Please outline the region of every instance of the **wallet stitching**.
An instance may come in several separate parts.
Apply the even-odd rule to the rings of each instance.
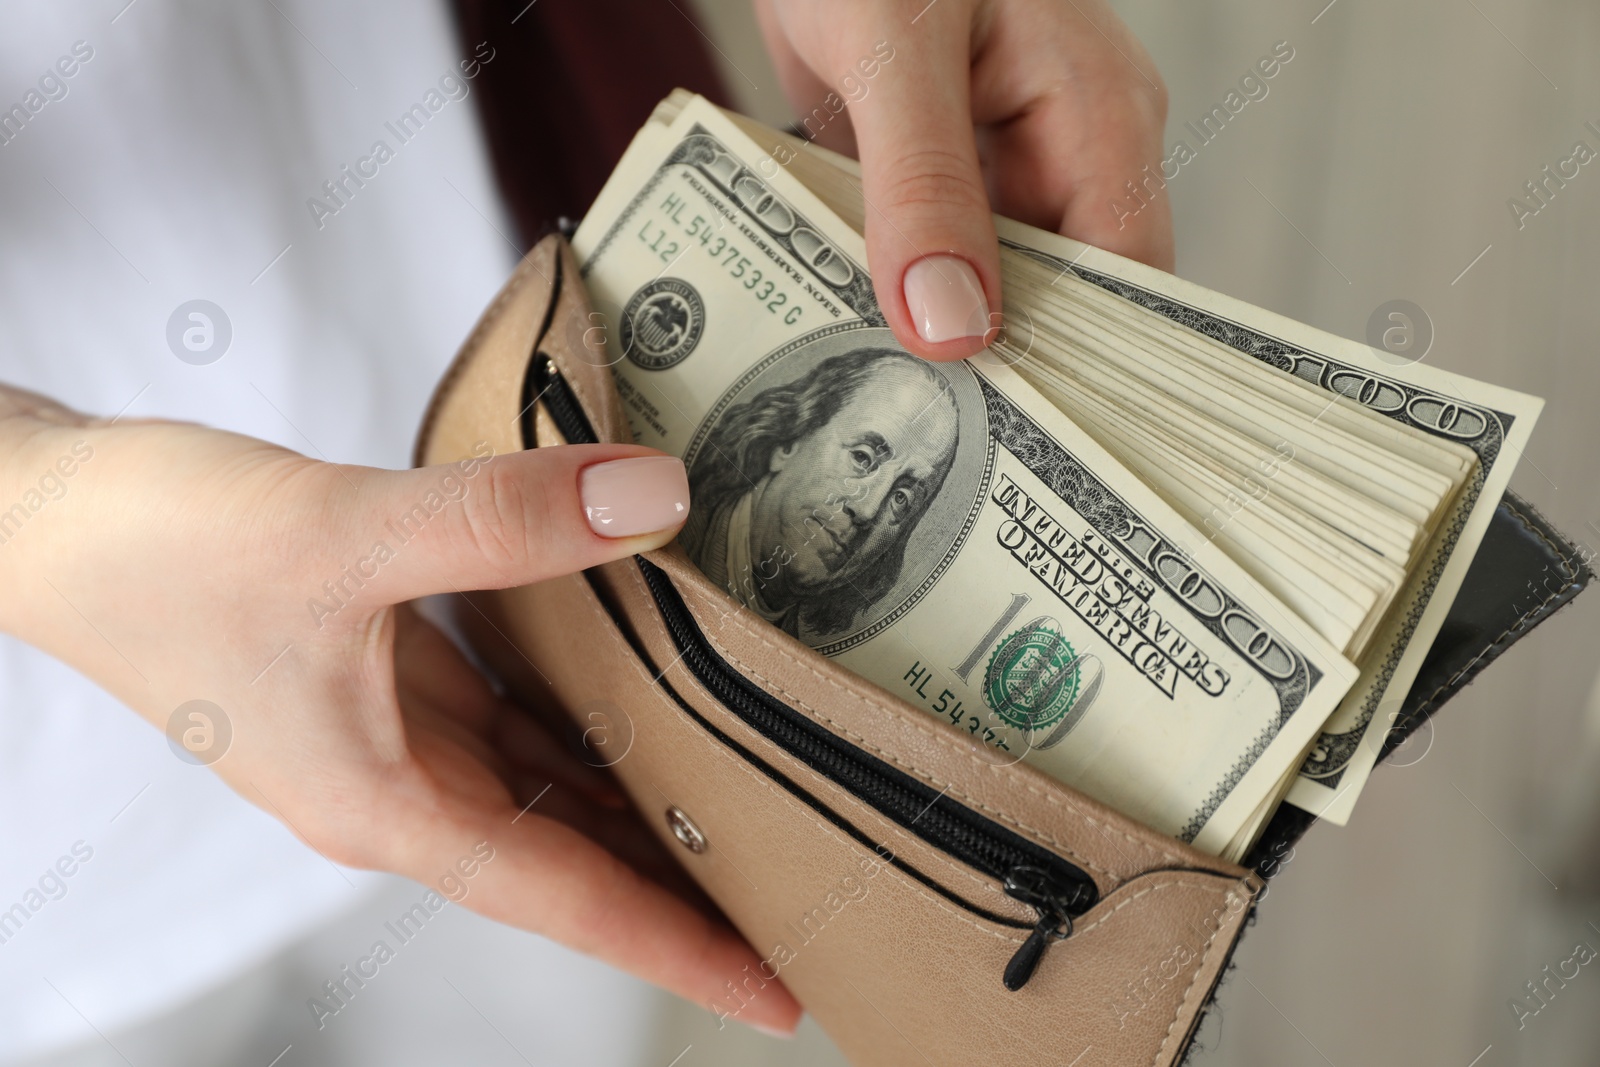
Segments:
[[[1206,970],[1216,946],[1217,939],[1222,934],[1226,923],[1220,922],[1204,943],[1199,961],[1192,972],[1190,981],[1177,1001],[1174,1016],[1166,1031],[1161,1045],[1152,1061],[1152,1065],[1160,1065],[1172,1040],[1173,1033],[1200,977]],[[1216,886],[1179,879],[1173,879],[1156,883],[1137,892],[1088,925],[1075,928],[1072,937],[1077,938],[1089,933],[1106,923],[1119,911],[1135,903],[1144,897],[1166,888],[1189,888],[1216,895]],[[1226,893],[1227,898],[1234,896],[1231,887]]]
[[[1217,928],[1208,939],[1199,964],[1192,973],[1191,981],[1178,1001],[1174,1016],[1166,1031],[1161,1045],[1152,1061],[1152,1067],[1159,1067],[1167,1053],[1167,1049],[1173,1038],[1174,1032],[1193,991],[1201,976],[1206,970],[1215,947],[1218,936],[1222,933],[1223,925],[1220,921]],[[1228,896],[1233,896],[1230,889]]]
[[[921,723],[915,722],[868,696],[855,693],[810,665],[799,660],[741,622],[736,624],[748,635],[762,644],[770,651],[805,669],[838,690],[887,716],[898,725],[907,725],[972,763],[985,768],[990,766],[971,754],[960,750],[952,740],[939,734]],[[1181,863],[1183,858],[1082,813],[1074,807],[1073,815],[1104,833],[1116,834],[1148,855],[1157,855],[1170,862]],[[1071,854],[1089,866],[1094,866],[1052,835],[1015,819],[964,794],[957,794],[961,798],[998,816],[1032,835],[1042,843],[1048,843]],[[1062,800],[1024,781],[1021,786],[1032,794],[1058,807],[1065,806]],[[737,663],[737,659],[728,653],[725,646],[707,634],[707,640],[717,647],[720,653]],[[756,672],[745,667],[756,677],[774,688],[780,688]],[[697,591],[692,591],[698,600],[706,603],[706,598]],[[919,775],[932,778],[926,771],[916,770]],[[840,729],[845,729],[831,720],[825,720]],[[1103,873],[1112,874],[1103,868],[1094,867]],[[815,715],[819,714],[802,704]]]
[[[1415,719],[1431,707],[1440,695],[1453,688],[1464,676],[1478,667],[1489,653],[1499,651],[1508,637],[1521,632],[1542,619],[1544,611],[1551,603],[1564,595],[1572,588],[1577,572],[1571,565],[1563,550],[1509,501],[1503,501],[1504,506],[1531,532],[1542,541],[1555,557],[1565,573],[1567,584],[1521,615],[1516,622],[1509,626],[1482,652],[1475,656],[1443,682],[1424,700],[1420,703],[1408,718]]]
[[[930,858],[941,864],[951,872],[967,879],[980,888],[985,894],[992,895],[998,891],[994,883],[977,875],[933,846],[912,835],[905,832],[903,828],[891,822],[889,824],[897,835],[905,840],[925,849]],[[643,581],[637,568],[629,568],[630,579],[640,588],[641,593],[648,593],[648,588],[643,586]],[[713,704],[719,704],[692,675],[686,675],[697,690]],[[834,832],[828,828],[813,814],[807,812],[807,816],[821,828],[832,834]],[[852,802],[872,810],[869,805],[845,793]],[[789,803],[794,804],[793,798],[779,790]],[[613,633],[611,636],[614,643],[620,640],[619,636]],[[931,895],[926,898],[938,902],[943,906],[947,906]],[[630,657],[636,658],[630,647],[629,652]],[[750,768],[744,768],[752,774],[757,774]],[[765,781],[765,777],[757,775],[760,780]],[[766,782],[769,788],[774,788],[770,782]],[[1021,943],[1021,939],[1016,939],[1013,943]],[[743,767],[743,761],[735,760]],[[763,742],[772,743],[763,737]],[[919,889],[918,892],[925,892]]]
[[[1142,898],[1160,890],[1170,888],[1185,888],[1194,889],[1214,894],[1217,886],[1173,878],[1169,880],[1163,880],[1139,890],[1087,925],[1075,925],[1071,937],[1080,937],[1100,927],[1111,919],[1117,912],[1135,903]],[[1221,927],[1213,932],[1207,943],[1214,940]]]

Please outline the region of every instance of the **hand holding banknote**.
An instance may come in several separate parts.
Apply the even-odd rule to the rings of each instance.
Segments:
[[[995,218],[1012,323],[990,351],[966,362],[924,361],[898,347],[865,265],[873,208],[864,198],[865,166],[677,92],[655,110],[573,239],[607,336],[608,358],[638,441],[684,457],[696,508],[679,539],[692,561],[751,613],[975,739],[997,764],[1023,760],[1133,818],[1214,854],[1240,859],[1284,796],[1324,817],[1342,820],[1372,765],[1386,710],[1410,685],[1540,408],[1537,400],[1427,367],[1391,368],[1366,350],[1047,231]]]
[[[860,155],[867,212],[865,232],[868,264],[885,317],[900,344],[922,356],[949,360],[972,355],[999,320],[1002,280],[992,211],[1169,270],[1174,248],[1168,201],[1159,197],[1136,216],[1120,219],[1108,206],[1146,166],[1159,167],[1167,94],[1153,63],[1135,37],[1102,0],[1061,4],[1043,0],[833,0],[763,0],[757,6],[769,44],[805,135],[825,146]]]

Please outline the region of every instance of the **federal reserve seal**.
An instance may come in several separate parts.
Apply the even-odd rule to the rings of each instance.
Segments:
[[[990,709],[1008,724],[1025,731],[1036,732],[1057,723],[1073,708],[1080,688],[1079,656],[1047,619],[1041,617],[1008,635],[991,654],[984,676],[983,696]]]
[[[702,335],[705,319],[704,304],[698,292],[689,284],[678,278],[657,278],[639,288],[629,300],[622,315],[621,338],[624,355],[634,364],[645,370],[662,370],[676,365],[691,354]]]

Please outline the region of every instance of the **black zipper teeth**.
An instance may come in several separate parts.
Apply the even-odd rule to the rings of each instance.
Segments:
[[[597,437],[570,386],[560,374],[548,356],[540,353],[539,360],[543,365],[541,377],[544,381],[543,391],[537,398],[544,402],[551,417],[569,443],[596,443]],[[582,433],[575,436],[567,431],[581,429]]]
[[[1042,849],[1019,848],[986,828],[969,824],[980,816],[828,732],[731,669],[709,645],[667,575],[642,557],[638,562],[687,669],[713,696],[763,735],[896,822],[964,862],[1003,882],[1013,870],[1027,866],[1049,869],[1071,887],[1069,899],[1081,897],[1083,886],[1093,884],[1085,873]]]
[[[1031,974],[1046,939],[1070,934],[1071,919],[1089,910],[1098,900],[1098,888],[1087,872],[839,738],[763,690],[728,665],[710,645],[666,573],[640,556],[637,562],[686,669],[709,693],[763,736],[930,844],[1000,881],[1005,892],[1037,909],[1040,919],[1006,976],[1006,986],[1017,989]],[[548,356],[537,351],[524,384],[522,427],[525,447],[534,445],[533,406],[541,401],[568,443],[594,443],[598,437],[572,390]]]

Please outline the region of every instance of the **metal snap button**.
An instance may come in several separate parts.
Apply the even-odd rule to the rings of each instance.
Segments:
[[[694,823],[676,806],[669,806],[665,813],[666,822],[674,835],[682,845],[695,854],[704,854],[708,844],[706,837]]]

